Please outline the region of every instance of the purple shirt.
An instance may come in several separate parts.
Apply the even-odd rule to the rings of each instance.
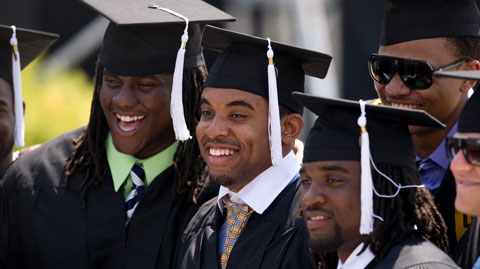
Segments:
[[[453,136],[457,129],[458,122],[455,124],[441,143],[429,157],[422,159],[417,155],[416,158],[416,162],[422,182],[429,191],[437,189],[440,185],[449,165],[449,161],[447,156],[445,144],[447,136]]]

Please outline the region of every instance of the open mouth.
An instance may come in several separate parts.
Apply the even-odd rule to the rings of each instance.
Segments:
[[[144,120],[145,116],[141,115],[122,115],[117,113],[116,115],[115,113],[117,120],[117,125],[120,130],[124,132],[132,132],[138,128]]]
[[[208,151],[209,155],[217,157],[226,156],[231,156],[238,152],[238,150],[231,149],[225,148],[214,148],[212,147],[208,149]]]
[[[412,104],[408,104],[394,103],[392,102],[390,103],[392,107],[400,108],[405,109],[420,109],[421,106],[419,105]]]

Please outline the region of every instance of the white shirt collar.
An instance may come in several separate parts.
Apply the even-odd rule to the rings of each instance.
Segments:
[[[375,257],[375,256],[371,251],[369,247],[366,248],[364,252],[357,256],[357,255],[361,250],[362,249],[364,244],[360,243],[355,249],[348,257],[344,264],[343,265],[340,259],[339,260],[337,268],[338,269],[348,269],[365,268]]]
[[[257,214],[262,214],[270,205],[281,192],[290,182],[299,171],[301,167],[292,150],[282,159],[278,165],[269,167],[241,189],[238,193],[233,192],[228,187],[220,186],[219,194],[217,198],[217,203],[223,215],[223,203],[222,199],[225,195],[229,194],[232,201],[236,203],[241,203],[249,205]]]

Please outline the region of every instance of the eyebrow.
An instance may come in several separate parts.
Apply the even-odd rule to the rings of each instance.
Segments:
[[[246,102],[241,100],[236,100],[238,101],[233,101],[229,103],[226,105],[227,107],[238,106],[246,107],[252,110],[252,111],[256,111],[255,110],[253,107],[253,106]],[[211,105],[207,99],[203,98],[202,97],[199,104],[201,105],[205,104],[207,105]]]
[[[227,104],[227,107],[238,106],[246,107],[252,110],[252,111],[256,111],[255,110],[253,107],[253,106],[246,102],[241,100],[236,100],[238,101],[233,101]]]

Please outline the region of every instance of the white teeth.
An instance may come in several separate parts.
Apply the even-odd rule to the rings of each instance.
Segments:
[[[320,220],[324,220],[327,218],[323,216],[315,216],[310,218],[310,219],[314,221]]]
[[[391,103],[392,107],[395,107],[405,109],[418,109],[418,105],[406,104]]]
[[[235,151],[234,150],[226,149],[218,149],[210,148],[209,150],[209,154],[213,156],[226,156],[233,155]]]
[[[128,116],[117,114],[116,113],[116,117],[122,121],[129,122],[136,121],[140,120],[144,118],[145,117],[140,115],[136,116]]]

